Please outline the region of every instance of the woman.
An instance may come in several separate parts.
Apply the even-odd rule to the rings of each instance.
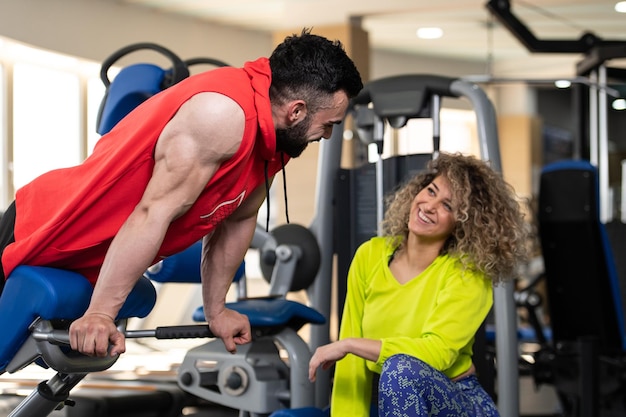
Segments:
[[[512,277],[518,264],[526,258],[524,219],[512,188],[484,162],[470,156],[443,153],[430,163],[428,169],[415,177],[388,199],[382,237],[374,237],[357,250],[349,271],[347,296],[338,341],[318,348],[310,360],[309,375],[312,381],[319,366],[326,370],[337,362],[331,404],[331,416],[370,416],[370,407],[377,407],[381,416],[498,416],[494,403],[478,382],[472,362],[472,347],[475,333],[486,317],[493,303],[492,285]]]

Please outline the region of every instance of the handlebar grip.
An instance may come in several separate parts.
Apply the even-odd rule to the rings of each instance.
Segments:
[[[154,337],[157,339],[179,339],[202,338],[216,338],[205,323],[200,325],[192,325],[170,326],[157,327],[155,330],[127,330],[123,332],[126,338],[139,338]],[[61,345],[70,345],[69,335],[67,330],[54,330],[50,331],[34,331],[32,335],[36,341],[45,341],[52,344]]]
[[[68,331],[64,330],[54,330],[49,332],[34,332],[33,335],[36,340],[44,340],[51,344],[60,345],[69,345],[70,341]]]
[[[215,337],[206,324],[204,325],[169,326],[157,327],[155,331],[155,337],[158,339],[174,339],[197,338],[213,338]]]

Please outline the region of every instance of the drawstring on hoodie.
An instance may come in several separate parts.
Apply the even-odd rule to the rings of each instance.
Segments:
[[[265,184],[266,192],[266,209],[267,213],[266,218],[266,232],[269,232],[270,208],[270,197],[269,192],[270,188],[268,170],[268,162],[266,159],[264,167]],[[285,207],[285,215],[287,224],[291,223],[289,220],[288,207],[287,192],[286,177],[284,157],[284,153],[280,152],[281,159],[283,182],[283,187]]]
[[[269,183],[268,166],[268,162],[266,159],[264,166],[265,187],[266,191],[266,232],[269,232],[270,208],[270,198],[269,191],[270,187]]]
[[[282,167],[283,185],[284,196],[285,210],[286,223],[288,224],[290,223],[289,219],[288,208],[287,194],[286,175],[284,158],[284,154],[285,153],[281,152],[281,163]]]

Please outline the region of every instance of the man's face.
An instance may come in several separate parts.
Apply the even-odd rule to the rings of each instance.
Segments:
[[[306,148],[310,142],[315,142],[325,138],[330,138],[334,125],[341,123],[345,115],[349,102],[344,91],[334,93],[331,105],[327,107],[322,108],[313,114],[307,112],[306,116],[303,119],[289,127],[276,129],[277,147],[277,151],[282,151],[293,158],[299,156]]]
[[[311,117],[308,113],[305,118],[298,123],[289,127],[281,129],[276,129],[277,150],[282,151],[292,158],[298,157],[306,148],[308,146],[309,142],[307,135],[311,124]]]

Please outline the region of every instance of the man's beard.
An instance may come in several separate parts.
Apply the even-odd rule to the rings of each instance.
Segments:
[[[293,158],[297,157],[305,150],[309,143],[307,136],[308,131],[311,125],[311,120],[308,114],[301,122],[291,127],[280,129],[276,129],[276,138],[277,150],[286,153],[289,157]]]

